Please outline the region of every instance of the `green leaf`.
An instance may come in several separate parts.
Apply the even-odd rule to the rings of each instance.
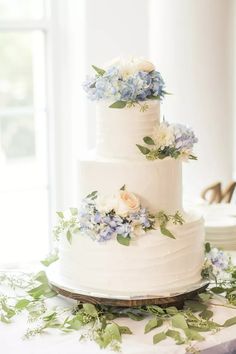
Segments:
[[[117,237],[117,241],[121,244],[125,246],[129,246],[131,238],[129,236],[125,237],[121,235],[118,234]]]
[[[225,292],[225,289],[221,287],[214,287],[210,289],[214,294],[220,294]]]
[[[151,137],[147,136],[143,138],[143,141],[148,145],[155,145],[155,143]]]
[[[47,267],[51,265],[52,263],[56,262],[59,258],[58,253],[51,253],[51,254],[47,256],[44,260],[41,261],[41,265],[42,264]]]
[[[28,299],[20,299],[16,304],[15,306],[16,310],[22,310],[26,308],[30,302]]]
[[[7,324],[11,323],[11,320],[2,314],[1,313],[0,320],[0,321],[6,324]]]
[[[43,284],[39,285],[39,286],[32,289],[26,292],[29,294],[29,295],[35,299],[38,299],[45,294],[45,290],[46,291],[48,287],[47,284]]]
[[[47,322],[50,321],[54,320],[57,316],[57,314],[54,310],[54,312],[51,312],[47,314],[47,315],[43,317],[43,320]]]
[[[236,324],[236,317],[233,317],[225,321],[225,324],[224,322],[223,327],[229,327]]]
[[[165,313],[164,309],[159,306],[155,305],[149,305],[146,307],[148,312],[152,314],[161,314],[161,315],[165,314]]]
[[[153,337],[153,344],[156,344],[167,338],[166,334],[163,332],[162,332],[155,334]]]
[[[41,284],[40,286],[32,289],[27,292],[30,296],[37,300],[41,297],[45,297],[49,298],[52,297],[57,296],[57,292],[53,290],[48,286],[45,284]]]
[[[56,212],[56,213],[59,217],[63,219],[64,217],[64,216],[63,212],[59,211]]]
[[[85,312],[86,313],[92,317],[94,317],[94,318],[98,316],[98,313],[96,308],[93,304],[85,303],[84,305],[83,303],[83,308]]]
[[[198,160],[198,158],[194,155],[190,154],[189,157],[190,160]]]
[[[72,235],[69,229],[66,234],[67,239],[70,244],[72,243]]]
[[[167,95],[172,95],[174,94],[163,90],[162,92]]]
[[[211,294],[207,293],[202,293],[198,294],[198,296],[199,297],[201,301],[206,302],[210,300],[211,298]]]
[[[169,237],[173,239],[175,239],[175,237],[165,226],[161,225],[160,226],[160,230],[163,235]]]
[[[103,76],[104,75],[106,71],[105,70],[98,67],[94,65],[92,65],[92,67],[96,72],[99,76]]]
[[[39,271],[41,272],[36,273],[34,277],[34,281],[35,280],[41,283],[42,284],[48,284],[48,279],[46,273],[43,271]]]
[[[120,326],[118,325],[119,330],[121,335],[123,334],[127,334],[131,335],[132,333],[132,332],[129,327],[125,326]]]
[[[161,97],[158,95],[155,96],[153,95],[149,96],[148,95],[148,99],[155,100],[160,100]]]
[[[142,154],[147,155],[149,153],[150,153],[151,150],[144,146],[137,144],[136,145]]]
[[[95,199],[97,198],[97,193],[99,192],[96,191],[94,191],[92,192],[86,196],[86,198]]]
[[[128,312],[127,315],[130,319],[137,321],[140,321],[144,319],[144,316],[140,314],[136,314],[132,312]]]
[[[209,242],[205,243],[205,252],[208,253],[210,252],[211,248],[211,246]]]
[[[195,330],[187,328],[187,329],[184,330],[186,336],[189,340],[193,340],[202,341],[206,339]]]
[[[148,322],[145,327],[145,333],[147,333],[151,331],[153,329],[157,327],[159,327],[163,324],[163,320],[162,319],[155,316],[156,317],[154,317],[148,321]]]
[[[188,310],[189,309],[194,312],[200,312],[204,311],[207,307],[206,305],[200,302],[191,300],[187,300],[186,302],[185,300],[185,306]]]
[[[211,319],[213,316],[213,312],[210,310],[206,309],[200,313],[199,316],[204,319],[207,320]]]
[[[116,341],[121,342],[121,336],[118,325],[114,323],[111,323],[106,326],[103,337],[103,342],[104,348],[105,348],[115,340]]]
[[[123,191],[126,189],[126,185],[125,184],[119,189]]]
[[[188,326],[184,316],[181,314],[179,313],[175,315],[172,318],[172,323],[173,327],[180,328],[184,330],[184,329],[188,328]]]
[[[127,103],[126,101],[117,101],[115,102],[108,107],[110,108],[114,108],[121,109],[126,107]]]
[[[75,317],[71,319],[66,321],[64,325],[66,329],[77,330],[79,330],[83,325],[79,319],[75,316]]]
[[[171,329],[167,330],[166,335],[167,336],[173,338],[175,340],[176,344],[182,344],[186,341],[181,337],[180,332],[179,332],[175,330],[169,330]]]
[[[165,309],[167,314],[172,315],[174,315],[178,313],[178,309],[176,307],[172,306],[170,307],[168,307]]]
[[[78,214],[78,209],[76,208],[70,208],[70,211],[73,216],[77,216]]]

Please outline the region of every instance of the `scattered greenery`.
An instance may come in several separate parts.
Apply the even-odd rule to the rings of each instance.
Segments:
[[[236,267],[231,264],[227,271],[230,277],[223,281],[220,276],[215,275],[214,270],[208,265],[208,275],[212,284],[208,289],[191,299],[185,301],[183,309],[179,309],[174,306],[163,308],[157,305],[136,307],[117,307],[76,302],[72,307],[50,306],[47,298],[58,296],[49,283],[44,271],[35,274],[4,272],[0,273],[1,286],[7,289],[6,294],[0,293],[0,321],[7,324],[11,323],[16,316],[23,312],[28,313],[28,326],[23,338],[27,339],[46,332],[50,327],[66,333],[74,331],[80,331],[80,341],[91,340],[96,342],[100,348],[107,348],[120,352],[123,335],[132,335],[132,330],[128,327],[119,325],[118,318],[129,318],[135,321],[145,321],[144,328],[144,333],[153,333],[153,344],[157,345],[168,338],[173,340],[178,345],[185,345],[186,352],[197,353],[196,343],[205,340],[205,333],[213,334],[222,329],[236,324],[236,316],[229,318],[223,323],[219,323],[214,320],[214,306],[221,306],[230,307],[236,310],[235,304],[236,276]],[[210,244],[206,244],[206,252],[211,252]],[[14,295],[7,295],[13,291]],[[207,268],[205,267],[205,277]]]

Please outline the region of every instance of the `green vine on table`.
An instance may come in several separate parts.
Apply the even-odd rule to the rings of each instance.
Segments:
[[[90,340],[95,341],[101,349],[107,348],[120,352],[123,335],[132,335],[132,330],[128,327],[119,325],[118,318],[127,318],[137,321],[145,321],[144,333],[153,332],[153,344],[157,345],[168,338],[173,340],[178,345],[185,345],[186,351],[192,353],[197,353],[196,342],[204,341],[206,332],[215,333],[222,329],[236,324],[236,316],[229,318],[223,323],[219,323],[214,320],[214,307],[219,306],[229,307],[236,310],[235,304],[236,280],[236,268],[228,257],[228,265],[224,267],[223,275],[217,267],[217,262],[223,264],[225,253],[215,249],[206,244],[206,260],[203,275],[211,280],[211,287],[207,290],[190,300],[185,301],[183,309],[178,309],[174,306],[163,308],[155,305],[132,308],[116,307],[78,303],[70,306],[51,306],[47,299],[58,295],[52,288],[44,271],[35,274],[0,272],[0,280],[2,287],[6,289],[6,293],[0,293],[0,321],[7,324],[11,323],[16,316],[23,312],[28,313],[28,320],[29,326],[26,330],[23,338],[28,339],[33,336],[45,333],[49,329],[56,329],[65,333],[75,331],[80,331],[80,341]],[[223,299],[220,303],[216,301],[216,294],[218,299]],[[52,262],[56,257],[49,257]]]

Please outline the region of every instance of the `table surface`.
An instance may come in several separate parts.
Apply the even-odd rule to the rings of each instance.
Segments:
[[[80,333],[76,332],[65,334],[55,329],[51,329],[41,335],[32,338],[28,340],[23,340],[22,338],[27,328],[27,316],[22,314],[14,320],[13,324],[6,324],[0,323],[0,333],[1,353],[8,354],[16,354],[17,347],[17,354],[76,354],[80,353],[87,354],[108,354],[115,353],[107,350],[100,350],[96,344],[92,342],[87,342],[83,343],[79,341]],[[122,349],[121,353],[128,354],[147,354],[152,353],[181,354],[186,352],[185,346],[176,346],[170,338],[155,345],[152,344],[152,336],[160,330],[160,328],[147,334],[143,333],[145,324],[147,320],[137,322],[129,319],[119,319],[115,321],[120,324],[129,326],[134,335],[127,335],[123,337]],[[231,327],[223,329],[213,335],[204,333],[206,340],[200,343],[196,343],[195,347],[205,354],[228,354],[236,353],[236,325]],[[213,319],[222,324],[227,318],[236,316],[236,309],[215,306],[213,307],[215,315]],[[60,297],[47,300],[50,306],[57,305],[66,306],[74,301]]]
[[[96,343],[90,342],[79,342],[80,332],[64,333],[56,329],[49,329],[43,334],[24,341],[23,336],[29,326],[27,323],[27,314],[22,313],[14,319],[11,324],[5,324],[0,322],[0,353],[7,354],[76,354],[114,354],[114,352],[107,350],[100,350]],[[126,318],[115,319],[118,324],[128,326],[134,335],[124,335],[123,337],[121,353],[126,354],[150,354],[154,353],[163,354],[179,354],[186,353],[186,346],[182,345],[179,346],[174,343],[173,339],[169,338],[155,345],[151,344],[153,335],[161,331],[161,327],[144,335],[144,329],[147,319],[142,321],[136,321]],[[236,325],[231,327],[225,328],[214,334],[208,333],[202,333],[206,341],[194,343],[194,347],[204,354],[236,354]],[[214,320],[219,323],[224,323],[228,318],[236,316],[236,308],[223,307],[220,298],[212,300],[217,306],[211,306],[214,313]],[[46,300],[49,307],[58,306],[66,307],[73,305],[76,301],[59,296]],[[0,294],[4,293],[4,289],[0,287]],[[235,259],[235,252],[232,257]],[[38,266],[33,270],[38,270]]]

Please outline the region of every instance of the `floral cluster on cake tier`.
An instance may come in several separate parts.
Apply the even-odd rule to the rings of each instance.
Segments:
[[[205,260],[202,271],[202,276],[210,280],[217,281],[215,280],[222,281],[226,281],[226,282],[232,279],[232,275],[235,276],[236,274],[231,271],[235,268],[233,265],[230,255],[226,252],[215,247],[212,247],[208,241],[205,245]]]
[[[81,209],[71,208],[69,214],[58,212],[59,222],[54,231],[56,238],[65,233],[68,241],[71,242],[73,234],[84,234],[91,237],[95,241],[101,242],[109,240],[115,237],[120,244],[128,246],[131,240],[140,235],[144,234],[150,230],[160,229],[161,233],[166,236],[172,238],[176,238],[173,234],[167,227],[168,222],[181,225],[185,222],[178,211],[173,215],[167,215],[163,210],[155,214],[150,213],[147,209],[141,206],[140,201],[133,193],[127,191],[124,185],[118,193],[110,197],[102,197],[95,191],[89,194],[82,202]]]
[[[179,158],[185,161],[189,159],[197,160],[196,156],[192,152],[194,144],[197,143],[198,140],[193,131],[193,130],[181,124],[171,124],[165,121],[164,121],[154,128],[152,136],[147,136],[143,138],[145,145],[136,144],[142,154],[144,154],[148,160],[163,159],[167,157],[171,157],[177,159]]]
[[[146,60],[138,58],[133,58],[126,60],[117,58],[108,64],[104,70],[93,65],[92,67],[97,72],[93,77],[88,77],[83,86],[88,96],[88,98],[94,101],[107,100],[115,101],[109,106],[113,108],[133,107],[136,103],[141,105],[141,110],[145,110],[149,107],[146,102],[143,106],[140,102],[152,99],[162,99],[167,92],[164,90],[165,84],[160,72],[156,71],[153,64]]]

